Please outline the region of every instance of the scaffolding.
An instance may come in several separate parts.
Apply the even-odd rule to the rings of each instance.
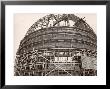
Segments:
[[[16,76],[96,76],[97,74],[97,70],[96,66],[94,66],[96,63],[96,59],[97,55],[96,46],[97,39],[95,34],[88,24],[81,18],[81,19],[73,14],[67,14],[59,15],[50,14],[41,19],[40,19],[31,26],[28,30],[25,37],[23,39],[20,43],[19,49],[18,50],[16,54],[16,56],[14,70]],[[74,22],[74,24],[70,25],[70,20]],[[64,23],[62,27],[61,24],[62,23],[59,23],[63,21]],[[51,21],[52,19],[52,23],[50,23]],[[42,23],[42,25],[39,24]],[[89,42],[88,40],[89,38]]]

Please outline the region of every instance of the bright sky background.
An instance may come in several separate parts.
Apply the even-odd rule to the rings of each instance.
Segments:
[[[25,35],[27,31],[30,27],[32,24],[33,24],[39,19],[47,15],[47,13],[42,13],[40,14],[36,13],[38,14],[34,13],[17,13],[15,14],[14,15],[14,56],[16,56],[17,49],[19,48],[20,41],[22,40]],[[96,31],[97,25],[97,17],[95,13],[90,13],[92,14],[88,13],[90,14],[84,13],[76,13],[75,15],[81,18],[85,17],[86,22],[90,25],[90,28],[91,26],[96,34],[97,34],[97,29]]]

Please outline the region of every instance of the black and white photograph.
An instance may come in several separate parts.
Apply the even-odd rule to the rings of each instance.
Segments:
[[[64,5],[55,3],[51,4],[42,3],[42,5],[39,3],[35,3],[38,5],[29,5],[26,3],[28,5],[7,5],[5,8],[6,12],[5,13],[5,50],[5,84],[8,85],[95,85],[99,84],[105,85],[106,81],[106,5],[93,5],[74,5],[74,2],[72,5],[64,3]]]
[[[57,14],[55,13],[48,14],[32,13],[15,13],[14,16],[14,48],[15,46],[14,53],[15,58],[14,69],[14,75],[17,76],[97,76],[97,25],[97,20],[96,22],[97,17],[95,13],[74,13],[70,14],[62,13]]]

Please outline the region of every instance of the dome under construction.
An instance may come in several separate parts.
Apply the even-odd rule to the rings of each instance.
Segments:
[[[86,23],[85,18],[80,18],[73,14],[50,14],[41,18],[34,23],[28,30],[26,34],[22,40],[21,41],[18,49],[16,53],[15,65],[14,66],[14,75],[17,76],[96,76],[97,74],[97,37],[93,29]]]

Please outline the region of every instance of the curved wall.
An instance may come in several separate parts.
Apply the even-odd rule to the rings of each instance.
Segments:
[[[21,54],[24,50],[29,51],[27,50],[32,50],[33,48],[37,49],[48,48],[77,48],[81,49],[94,50],[95,52],[96,48],[97,40],[95,39],[97,39],[95,34],[92,32],[87,31],[76,27],[68,27],[64,26],[66,27],[53,27],[42,29],[40,29],[24,37],[24,38],[21,42],[20,44],[19,51]]]

